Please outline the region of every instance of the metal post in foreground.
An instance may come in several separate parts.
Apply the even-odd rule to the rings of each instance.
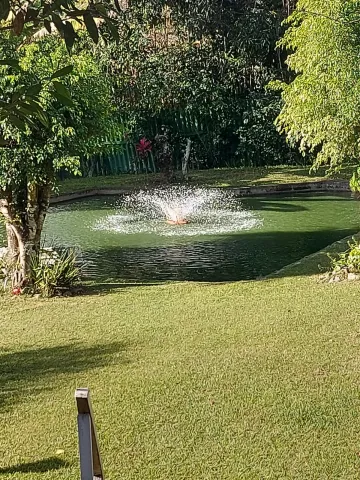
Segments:
[[[77,420],[78,424],[78,432],[79,446],[80,462],[81,480],[104,480],[104,478],[97,437],[93,414],[90,399],[90,393],[88,388],[80,388],[75,390],[75,397],[77,406],[78,414]]]

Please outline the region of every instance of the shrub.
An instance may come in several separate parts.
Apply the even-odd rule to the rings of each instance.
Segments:
[[[78,253],[72,249],[55,250],[54,248],[41,248],[39,255],[32,258],[30,266],[30,279],[23,291],[30,294],[39,294],[45,297],[50,297],[71,290],[80,280],[82,267],[79,263]],[[9,285],[16,284],[16,276],[19,269],[17,264],[10,261],[5,251],[2,251],[0,257],[0,278],[2,281],[4,289]]]
[[[59,252],[51,248],[42,250],[38,256],[33,258],[31,265],[31,283],[28,288],[31,293],[39,294],[46,297],[50,297],[68,290],[75,286],[80,281],[81,268],[78,264],[78,256],[73,249],[65,249]]]
[[[329,281],[354,280],[360,279],[360,242],[353,238],[352,241],[348,242],[348,249],[344,252],[339,253],[335,256],[327,254],[331,261],[331,268],[326,277]]]

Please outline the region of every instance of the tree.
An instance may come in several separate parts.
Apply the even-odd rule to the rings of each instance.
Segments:
[[[272,122],[280,110],[279,94],[264,91],[264,86],[272,79],[283,76],[283,60],[275,50],[281,27],[281,21],[287,13],[282,0],[247,0],[240,2],[213,0],[194,2],[170,0],[144,0],[140,2],[129,2],[117,16],[120,40],[118,44],[109,43],[108,48],[101,50],[101,60],[114,79],[115,99],[132,135],[154,137],[164,124],[170,134],[174,152],[185,150],[191,136],[191,150],[196,152],[197,160],[204,161],[209,166],[215,166],[226,158],[242,164],[287,159],[289,152],[283,137],[278,135]],[[264,138],[271,137],[271,148],[262,151],[258,148],[247,149],[249,139],[253,145],[259,145],[258,131],[266,131]],[[177,121],[180,112],[195,125],[198,119],[204,128],[192,128]]]
[[[91,54],[83,50],[76,52],[69,58],[64,45],[58,38],[51,36],[18,49],[12,38],[5,39],[3,35],[0,44],[0,50],[10,52],[21,66],[21,70],[8,71],[8,66],[0,67],[7,70],[0,77],[0,88],[4,91],[15,95],[22,89],[32,85],[43,85],[39,98],[39,104],[49,120],[48,126],[35,118],[24,130],[5,120],[2,123],[4,136],[8,145],[0,150],[0,210],[5,220],[8,244],[8,253],[17,271],[17,283],[22,286],[30,281],[29,272],[31,258],[39,253],[42,230],[56,173],[61,168],[65,168],[73,172],[77,171],[80,156],[94,154],[104,149],[102,139],[115,125],[109,82],[100,70]],[[60,71],[64,67],[68,68],[70,62],[73,71],[60,83],[54,77],[53,70]]]
[[[68,0],[43,0],[23,2],[15,0],[0,0],[0,31],[4,32],[8,31],[19,39],[19,43],[26,44],[46,34],[56,34],[63,38],[70,54],[77,36],[75,25],[85,28],[93,41],[97,43],[99,39],[99,23],[105,22],[112,37],[117,39],[117,30],[114,15],[116,8],[120,8],[119,3],[115,0],[114,8],[111,1],[99,0],[95,2],[81,2],[81,5]],[[4,119],[16,126],[24,128],[24,124],[31,122],[32,116],[41,121],[44,119],[44,113],[37,104],[37,97],[41,88],[34,89],[31,85],[15,98],[7,98],[0,90],[0,121]],[[0,64],[14,66],[14,60],[5,51],[0,59]],[[20,104],[29,99],[32,101],[32,105],[28,106],[26,112]],[[58,77],[68,74],[65,69]],[[0,140],[3,140],[0,128]]]
[[[337,171],[345,162],[359,161],[360,126],[359,122],[360,106],[360,70],[359,65],[360,43],[359,18],[359,2],[352,0],[299,0],[296,9],[287,20],[288,28],[280,44],[288,50],[287,65],[297,75],[289,84],[281,83],[273,86],[282,90],[283,107],[276,121],[278,130],[285,133],[290,143],[298,146],[303,153],[309,151],[314,154],[315,167],[324,163]]]

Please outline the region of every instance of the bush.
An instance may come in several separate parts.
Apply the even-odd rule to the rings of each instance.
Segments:
[[[24,293],[33,294],[39,294],[45,297],[49,297],[63,293],[72,289],[80,280],[82,267],[79,263],[78,255],[76,251],[72,249],[55,250],[54,248],[42,248],[37,256],[33,257],[30,268],[30,278],[25,288],[23,289]],[[5,290],[7,285],[16,284],[16,277],[18,270],[18,266],[10,261],[7,256],[4,248],[0,256],[0,278],[2,282]],[[15,288],[12,294],[19,294],[21,289]]]
[[[335,281],[337,282],[343,280],[356,280],[360,279],[360,242],[353,238],[352,242],[348,242],[348,249],[344,252],[340,253],[335,256],[327,254],[331,261],[331,269],[324,278],[331,282]]]
[[[42,249],[39,255],[32,260],[31,265],[31,282],[27,288],[30,289],[30,293],[39,294],[46,297],[50,297],[68,290],[75,286],[80,280],[81,267],[78,266],[78,257],[76,253],[73,249],[65,249],[59,252],[51,248],[47,249]]]

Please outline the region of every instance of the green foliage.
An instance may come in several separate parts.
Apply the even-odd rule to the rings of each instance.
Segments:
[[[109,82],[100,70],[89,52],[83,51],[68,58],[64,46],[57,38],[48,37],[38,42],[26,45],[17,50],[17,44],[3,37],[0,46],[0,52],[12,52],[22,70],[9,70],[6,66],[0,79],[0,87],[10,97],[16,95],[29,85],[43,85],[38,103],[28,101],[32,105],[39,105],[39,111],[45,112],[46,118],[43,122],[35,118],[23,128],[14,127],[12,120],[4,119],[0,125],[7,147],[0,150],[0,186],[4,189],[16,186],[21,187],[26,182],[36,182],[40,184],[46,184],[53,181],[56,172],[62,167],[77,173],[80,155],[92,155],[103,149],[102,138],[116,125],[111,102]],[[70,74],[59,83],[58,78],[67,73]]]
[[[31,261],[31,273],[29,285],[26,289],[27,293],[35,294],[39,294],[45,297],[49,297],[70,290],[79,283],[81,275],[81,268],[78,266],[79,262],[77,253],[72,249],[64,249],[59,253],[53,249],[43,249],[39,255],[33,257]]]
[[[27,125],[34,127],[34,119],[40,121],[45,127],[49,127],[49,119],[44,111],[39,98],[39,94],[44,88],[52,82],[55,88],[52,92],[53,96],[63,104],[68,105],[72,105],[71,99],[66,89],[57,79],[72,72],[73,66],[69,65],[55,72],[41,83],[37,83],[28,86],[23,85],[14,93],[7,95],[3,90],[3,98],[0,107],[0,119],[17,128],[22,131],[25,131]],[[21,67],[18,60],[10,59],[0,60],[0,65],[4,65],[10,67],[4,71],[4,76],[11,77],[11,68],[20,75],[24,76],[26,73]],[[0,146],[9,146],[0,129]],[[56,91],[56,84],[61,85],[63,92],[61,96]]]
[[[236,152],[237,164],[242,161],[241,166],[252,166],[296,164],[304,161],[297,153],[284,142],[284,138],[277,134],[274,124],[274,120],[280,111],[280,100],[278,96],[267,92],[267,94],[254,92],[247,97],[245,106],[237,133],[238,137],[238,144]]]
[[[351,178],[350,181],[350,187],[353,192],[360,192],[360,167],[358,167],[353,173]]]
[[[331,261],[331,268],[329,273],[325,277],[326,280],[334,280],[338,281],[348,279],[360,279],[360,242],[353,238],[352,241],[348,241],[348,248],[346,251],[339,253],[335,255],[327,254]]]
[[[337,255],[337,257],[332,257],[332,264],[334,268],[339,269],[346,266],[350,271],[360,273],[360,246],[359,242],[354,239],[353,238],[353,242],[348,242],[349,249],[344,252]]]
[[[50,297],[71,290],[80,282],[81,278],[82,265],[78,254],[74,249],[63,249],[47,248],[43,247],[37,255],[32,256],[30,264],[30,274],[25,287],[22,292],[29,294],[39,294],[45,297]],[[0,255],[0,277],[4,290],[17,283],[17,277],[19,276],[20,266],[16,261],[12,261],[8,255]]]
[[[75,41],[79,36],[74,27],[74,21],[79,26],[85,28],[94,42],[97,43],[99,39],[98,25],[94,19],[100,19],[106,23],[110,32],[116,39],[117,35],[114,18],[114,9],[110,2],[99,0],[95,3],[91,2],[82,2],[81,8],[72,2],[65,0],[29,2],[19,2],[12,0],[0,0],[0,31],[10,31],[12,35],[18,36],[18,44],[27,44],[45,35],[52,34],[59,34],[63,38],[68,51],[71,52]],[[6,118],[12,126],[25,130],[26,124],[31,123],[34,116],[41,120],[43,113],[38,102],[38,95],[42,88],[42,84],[36,84],[37,91],[30,93],[31,86],[24,90],[21,95],[9,98],[2,98],[0,105],[0,119]],[[11,66],[15,69],[19,68],[17,62],[5,51],[1,59],[0,64]],[[64,68],[61,72],[55,72],[53,78],[65,75],[70,72]],[[31,109],[28,102],[24,105],[24,96],[26,101],[31,100]],[[0,96],[4,93],[0,89]],[[58,100],[62,99],[61,95]]]
[[[74,20],[79,24],[84,26],[95,43],[97,43],[99,39],[98,27],[94,19],[102,19],[111,26],[114,22],[112,17],[115,10],[111,3],[98,0],[97,3],[89,2],[82,2],[81,6],[67,0],[58,0],[54,1],[42,0],[35,2],[28,3],[24,2],[20,3],[14,0],[0,0],[0,27],[10,30],[13,34],[22,38],[22,40],[30,39],[45,30],[49,33],[58,32],[64,40],[69,52],[71,50],[77,35],[73,25]]]
[[[164,124],[171,134],[173,151],[181,153],[181,148],[190,134],[192,142],[192,156],[196,156],[196,163],[209,166],[224,165],[224,160],[239,165],[253,165],[281,158],[283,164],[289,157],[289,148],[271,124],[280,110],[279,95],[265,92],[264,87],[272,78],[278,78],[282,68],[282,59],[274,49],[281,29],[280,24],[285,14],[282,2],[270,1],[232,2],[207,1],[196,3],[156,0],[145,0],[141,2],[129,3],[118,15],[120,42],[97,50],[102,65],[114,77],[114,96],[127,126],[130,138],[136,142],[142,135],[153,140]],[[180,111],[192,121],[192,131],[182,131],[176,119]],[[260,151],[258,133],[266,129],[266,135],[262,135],[269,152]],[[252,116],[253,122],[242,122],[247,115]],[[206,125],[207,131],[201,131],[199,123]],[[270,102],[275,108],[266,108]]]
[[[38,95],[38,101],[28,100],[29,105],[35,104],[38,108],[38,116],[32,115],[31,121],[16,123],[13,115],[0,117],[1,136],[6,142],[5,148],[0,149],[0,208],[7,225],[8,245],[11,257],[19,263],[18,276],[12,278],[13,286],[20,287],[29,284],[30,275],[30,262],[39,252],[42,230],[50,199],[51,189],[55,181],[57,172],[61,169],[65,169],[75,174],[79,172],[79,156],[89,156],[104,150],[104,137],[116,128],[116,119],[111,101],[109,80],[99,68],[90,51],[79,50],[70,58],[62,41],[57,36],[48,36],[35,42],[24,44],[5,33],[0,38],[0,55],[12,56],[19,66],[18,69],[8,65],[0,66],[0,89],[8,99],[20,98],[24,90],[40,85],[35,91]],[[31,111],[25,107],[25,113],[31,115]]]
[[[290,84],[282,83],[273,86],[282,90],[283,108],[276,122],[279,131],[285,133],[291,144],[298,146],[301,152],[313,152],[315,160],[315,167],[324,164],[329,164],[333,170],[338,170],[344,163],[359,158],[359,150],[360,132],[359,128],[360,94],[360,75],[359,62],[360,40],[358,3],[351,0],[299,0],[296,9],[287,21],[288,28],[280,44],[290,52],[287,59],[288,66],[297,75]]]

